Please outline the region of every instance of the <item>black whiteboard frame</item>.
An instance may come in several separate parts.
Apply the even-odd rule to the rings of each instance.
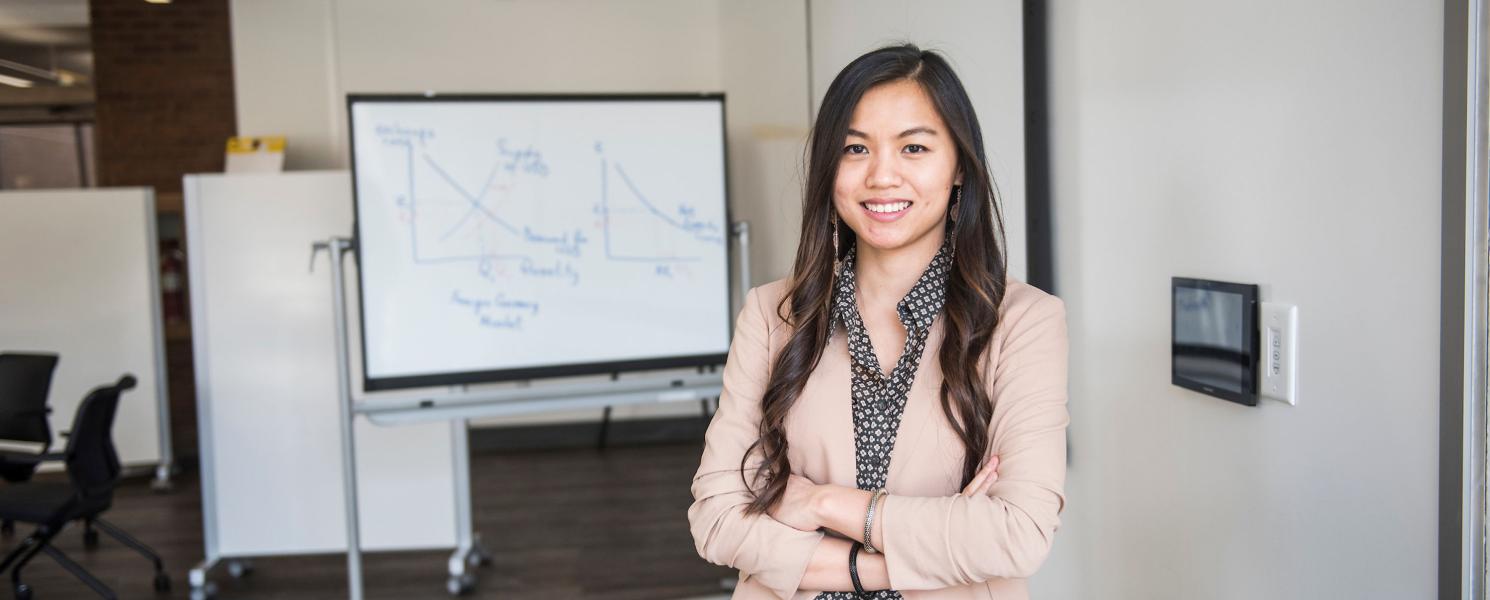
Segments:
[[[378,93],[348,93],[346,103],[352,186],[353,223],[352,240],[353,257],[360,254],[360,220],[357,184],[355,125],[353,106],[360,102],[394,103],[459,102],[598,102],[665,101],[715,101],[719,102],[723,167],[724,229],[726,266],[724,273],[727,300],[721,308],[728,338],[732,341],[734,323],[731,307],[737,266],[733,238],[733,215],[730,196],[729,152],[725,94],[721,92],[677,93],[537,94],[482,94],[466,93],[446,94],[433,92],[420,94]],[[562,364],[557,365],[372,378],[368,376],[363,270],[359,261],[357,272],[359,327],[363,389],[368,392],[427,387],[452,386],[561,377],[591,375],[678,368],[715,368],[725,363],[727,352],[705,354],[653,357],[616,361]]]

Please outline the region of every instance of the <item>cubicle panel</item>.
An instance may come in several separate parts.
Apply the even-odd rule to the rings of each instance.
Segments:
[[[336,359],[329,266],[324,253],[312,263],[312,243],[350,234],[352,226],[350,180],[347,172],[305,172],[284,174],[187,176],[185,186],[203,472],[204,518],[209,557],[343,552],[346,547]],[[376,427],[359,419],[356,429],[362,548],[372,550],[447,548],[456,545],[451,426],[446,422],[400,427]],[[355,260],[347,260],[350,277],[355,277]]]
[[[73,416],[84,395],[92,388],[117,381],[123,373],[134,374],[139,384],[121,398],[113,436],[121,461],[127,465],[157,464],[169,455],[164,367],[163,334],[160,321],[157,248],[153,194],[149,188],[0,192],[0,332],[0,351],[54,352],[60,355],[49,397],[55,449],[61,450],[66,440],[56,433],[71,429]]]

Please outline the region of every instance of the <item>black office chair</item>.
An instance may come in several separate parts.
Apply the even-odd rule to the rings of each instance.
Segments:
[[[52,438],[48,418],[50,411],[47,405],[49,390],[58,360],[57,354],[27,353],[0,353],[0,441],[29,442],[39,444],[37,455],[45,454],[51,446]],[[10,482],[27,481],[34,474],[38,461],[25,459],[19,461],[7,460],[6,455],[20,453],[13,451],[0,452],[0,478]],[[1,528],[8,534],[12,526],[7,522]]]
[[[36,456],[26,456],[19,460],[11,460],[6,457],[13,454],[44,454],[50,450],[52,440],[48,417],[51,409],[47,406],[50,387],[58,360],[57,354],[39,353],[0,353],[0,440],[12,442],[30,442],[38,445],[34,452],[11,449],[0,451],[0,479],[10,482],[28,481],[37,469]],[[14,523],[8,520],[0,521],[0,534],[9,535],[14,532]]]
[[[93,389],[78,407],[64,453],[57,455],[45,455],[44,460],[64,460],[69,481],[54,483],[23,482],[0,487],[0,518],[38,525],[37,529],[0,562],[0,573],[10,567],[12,584],[17,600],[28,600],[32,594],[31,588],[21,581],[21,570],[39,553],[45,553],[104,598],[118,598],[112,590],[49,543],[70,521],[83,520],[93,523],[105,533],[148,558],[154,563],[156,591],[169,591],[170,580],[158,555],[145,545],[99,517],[111,506],[113,492],[121,471],[111,432],[120,395],[135,386],[135,378],[126,374],[117,383]]]

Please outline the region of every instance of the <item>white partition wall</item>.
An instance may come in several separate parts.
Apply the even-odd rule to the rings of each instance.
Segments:
[[[209,558],[345,551],[346,547],[336,363],[330,279],[325,255],[318,257],[312,273],[311,244],[352,232],[351,182],[347,172],[303,172],[290,174],[187,176],[185,188],[202,461],[205,540]],[[362,548],[378,550],[454,547],[455,535],[451,425],[446,422],[385,428],[359,421],[356,426]]]
[[[56,433],[70,429],[75,411],[89,389],[116,381],[124,373],[134,374],[139,384],[121,398],[113,435],[121,461],[127,465],[169,464],[170,457],[169,433],[153,192],[147,188],[0,192],[0,318],[0,351],[52,352],[60,355],[49,397],[55,450],[62,448],[66,440]]]

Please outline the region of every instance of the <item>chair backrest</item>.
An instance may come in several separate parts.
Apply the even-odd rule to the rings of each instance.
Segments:
[[[47,418],[47,402],[53,375],[59,359],[57,354],[27,353],[0,353],[0,440],[11,440],[43,443],[42,453],[51,445],[51,433]]]
[[[64,456],[68,474],[78,492],[85,498],[111,494],[120,473],[121,467],[112,438],[112,429],[121,392],[134,388],[137,382],[133,376],[124,375],[117,383],[93,389],[82,401],[75,416]]]

